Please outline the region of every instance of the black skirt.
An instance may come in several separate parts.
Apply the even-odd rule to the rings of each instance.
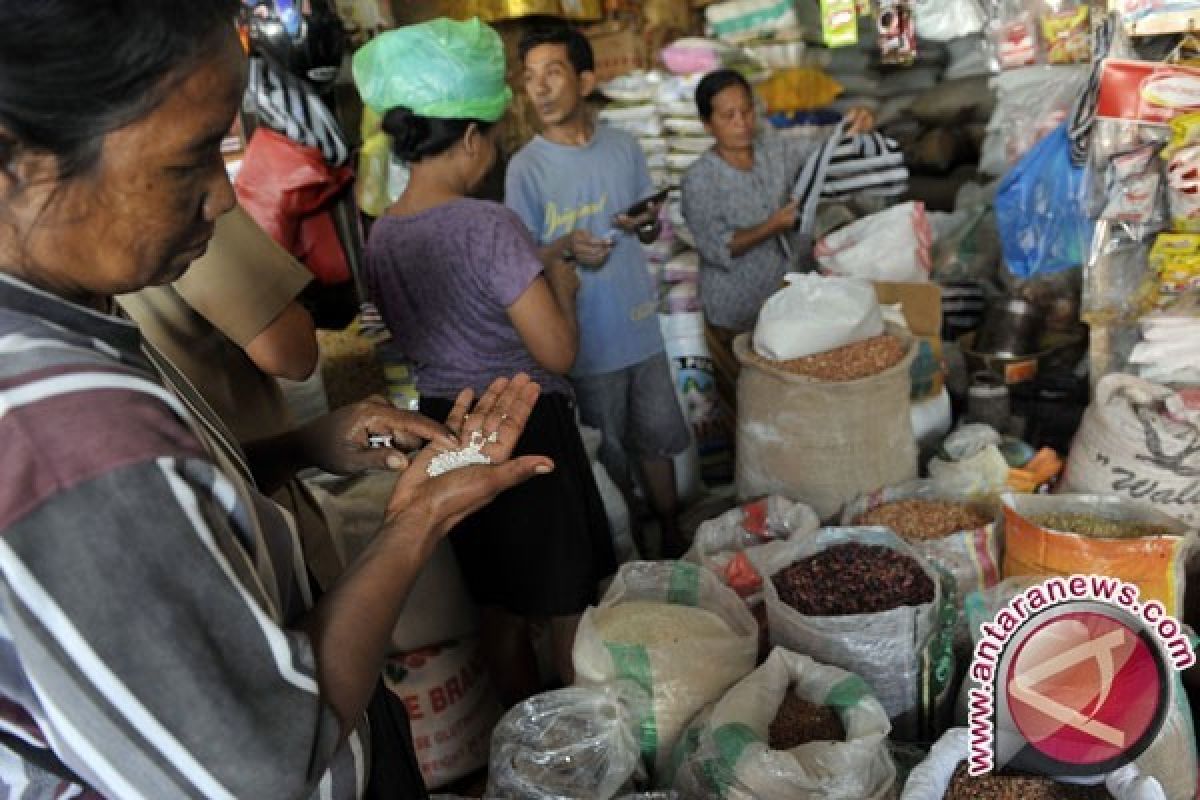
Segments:
[[[513,455],[542,455],[554,459],[556,469],[548,475],[538,475],[498,496],[491,504],[467,518],[449,535],[469,591],[477,604],[495,606],[524,617],[565,616],[579,613],[595,602],[599,583],[615,571],[616,561],[607,517],[576,422],[574,402],[563,394],[547,393],[539,397]],[[453,404],[445,398],[421,397],[420,411],[436,420],[445,420]]]

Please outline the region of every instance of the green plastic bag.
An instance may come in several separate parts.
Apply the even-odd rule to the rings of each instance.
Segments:
[[[389,31],[370,41],[354,54],[352,68],[355,83],[365,104],[380,115],[397,107],[405,107],[419,116],[448,119],[475,119],[493,123],[503,115],[513,96],[505,80],[506,68],[503,44],[497,32],[476,18],[463,22],[440,17],[434,20]]]

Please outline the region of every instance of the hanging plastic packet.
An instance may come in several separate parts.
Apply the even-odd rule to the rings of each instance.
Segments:
[[[1175,232],[1200,233],[1200,145],[1191,145],[1176,151],[1168,161],[1167,174],[1168,198],[1171,215],[1171,227]]]
[[[1150,168],[1155,151],[1155,145],[1145,145],[1129,152],[1121,154],[1113,158],[1109,165],[1108,186],[1112,187],[1146,171]]]
[[[1089,20],[1089,6],[1080,5],[1075,8],[1047,13],[1041,16],[1041,30],[1046,48],[1046,61],[1051,64],[1063,64],[1086,63],[1091,55]]]
[[[1157,282],[1157,295],[1154,299],[1156,305],[1161,307],[1172,300],[1200,286],[1200,235],[1192,234],[1166,233],[1159,235],[1149,254],[1149,264]]]
[[[1163,159],[1168,160],[1179,150],[1192,144],[1200,144],[1200,111],[1179,115],[1170,121],[1171,138],[1169,144],[1163,151],[1162,155]]]
[[[1037,33],[1033,15],[1026,10],[997,20],[993,24],[991,34],[998,64],[1001,70],[1015,69],[1036,64],[1038,57]]]
[[[878,39],[882,63],[889,65],[910,65],[915,61],[917,53],[917,44],[914,9],[911,0],[880,0],[877,17]]]
[[[1156,171],[1129,176],[1118,182],[1110,192],[1108,202],[1101,216],[1102,219],[1140,227],[1152,225],[1158,215],[1160,176]]]
[[[826,46],[832,48],[855,45],[858,41],[857,8],[855,0],[820,0],[820,9],[823,39]]]

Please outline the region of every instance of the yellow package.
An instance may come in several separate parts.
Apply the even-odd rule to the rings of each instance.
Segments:
[[[1063,64],[1086,63],[1090,58],[1091,53],[1089,35],[1089,8],[1085,5],[1081,5],[1074,9],[1045,15],[1041,19],[1043,37],[1046,44],[1047,62],[1051,64]]]
[[[1176,116],[1170,121],[1171,137],[1168,145],[1163,150],[1161,155],[1164,160],[1168,160],[1180,150],[1193,144],[1200,143],[1200,112],[1194,112]]]
[[[360,151],[355,189],[358,206],[364,213],[372,217],[378,217],[382,215],[390,203],[388,188],[388,180],[391,144],[391,137],[379,131],[366,139]]]
[[[1152,268],[1157,269],[1162,265],[1172,260],[1200,255],[1200,235],[1185,233],[1161,233],[1157,237],[1149,255],[1149,262]]]
[[[843,92],[843,87],[823,71],[815,68],[790,68],[777,71],[771,78],[759,85],[758,90],[770,113],[814,110],[826,107]]]

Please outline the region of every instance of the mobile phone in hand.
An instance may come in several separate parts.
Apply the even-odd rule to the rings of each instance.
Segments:
[[[661,204],[668,197],[670,189],[666,188],[638,201],[621,213],[630,217],[636,217],[646,213],[652,204]]]

